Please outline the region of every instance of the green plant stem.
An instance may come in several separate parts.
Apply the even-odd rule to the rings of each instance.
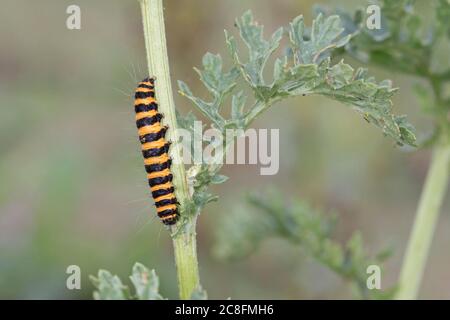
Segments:
[[[175,188],[175,193],[182,209],[189,203],[190,199],[184,166],[181,155],[181,146],[178,142],[177,135],[178,125],[177,127],[176,113],[171,84],[165,32],[162,0],[139,0],[141,8],[149,75],[156,77],[156,94],[159,104],[159,110],[164,116],[164,124],[168,125],[169,129],[167,135],[167,139],[172,142],[170,153],[172,160],[173,183]],[[174,249],[175,261],[177,270],[180,299],[189,299],[194,289],[199,286],[199,279],[196,244],[196,234],[195,229],[197,216],[186,214],[183,217],[183,230],[179,230],[172,234]]]
[[[399,290],[396,296],[397,299],[416,299],[422,278],[435,228],[438,219],[440,208],[446,192],[448,182],[450,157],[450,145],[448,142],[436,145],[422,194],[420,200],[412,232],[409,241],[402,268],[400,275],[399,286]]]
[[[199,279],[197,253],[195,228],[196,222],[196,217],[192,217],[187,223],[192,225],[186,225],[186,232],[182,232],[173,239],[174,251],[178,278],[180,299],[190,299],[193,291],[200,286]]]

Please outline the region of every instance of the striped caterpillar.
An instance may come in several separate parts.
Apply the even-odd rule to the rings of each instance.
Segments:
[[[155,99],[155,78],[146,78],[139,83],[135,93],[135,101],[136,123],[144,161],[148,181],[156,207],[158,216],[165,225],[172,225],[176,223],[179,217],[178,206],[178,202],[175,196],[172,181],[173,176],[170,170],[171,164],[171,160],[168,154],[170,143],[165,140],[165,135],[168,127],[161,125],[162,114],[158,112],[158,105]]]

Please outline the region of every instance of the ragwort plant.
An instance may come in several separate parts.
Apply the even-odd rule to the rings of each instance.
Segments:
[[[212,96],[208,101],[196,96],[184,82],[179,81],[179,93],[188,99],[196,109],[211,121],[211,126],[223,133],[229,128],[244,130],[250,126],[257,116],[281,100],[309,95],[317,95],[340,102],[350,107],[399,145],[415,146],[415,137],[412,126],[407,122],[405,116],[393,115],[391,98],[396,91],[389,80],[378,82],[363,68],[355,69],[344,61],[334,62],[332,58],[334,53],[348,46],[353,34],[347,33],[338,15],[325,16],[321,14],[317,15],[310,28],[306,27],[302,15],[295,18],[287,28],[279,28],[268,39],[263,36],[263,27],[254,20],[252,13],[248,11],[235,21],[239,35],[248,52],[244,55],[239,51],[237,38],[225,30],[225,39],[233,64],[226,69],[219,54],[205,53],[201,69],[196,69],[200,79]],[[194,132],[195,116],[192,112],[184,116],[177,114],[173,101],[165,37],[162,0],[139,0],[141,5],[149,73],[158,79],[158,99],[161,112],[165,114],[164,123],[169,126],[168,136],[174,142],[169,153],[177,165],[173,168],[175,191],[180,204],[181,221],[170,229],[173,242],[179,289],[181,299],[205,299],[207,294],[200,285],[196,248],[196,221],[205,205],[219,198],[208,191],[209,185],[224,183],[228,178],[220,173],[223,154],[211,159],[205,159],[200,163],[194,159],[194,164],[187,170],[181,165],[180,142],[175,138],[178,126]],[[343,249],[329,239],[328,221],[320,215],[316,217],[308,206],[285,217],[277,217],[284,222],[268,226],[282,231],[264,230],[268,235],[275,232],[288,234],[298,243],[309,243],[310,250],[317,258],[345,277],[354,279],[361,288],[360,266],[367,264],[358,235]],[[99,299],[116,299],[137,298],[160,299],[157,292],[158,282],[156,275],[138,263],[133,270],[132,281],[136,292],[133,296],[119,278],[104,270],[100,270],[97,278],[92,278],[97,289],[94,296]],[[253,202],[274,216],[280,215],[280,208],[261,202]],[[289,43],[287,50],[279,50],[280,42],[286,36]],[[201,137],[193,137],[200,143],[192,143],[191,148],[203,148]],[[224,150],[230,148],[237,137],[224,141]],[[272,75],[270,81],[262,75],[269,67]],[[274,65],[266,65],[271,56],[276,56]],[[229,118],[224,117],[226,107],[231,108]],[[300,230],[309,232],[306,238]],[[251,93],[247,96],[244,89]],[[328,248],[324,252],[319,248]]]
[[[353,264],[358,272],[345,275],[328,260],[323,260],[311,246],[311,242],[303,241],[299,237],[287,232],[280,232],[285,224],[292,224],[291,214],[302,216],[302,208],[295,210],[298,204],[276,210],[267,205],[250,201],[252,205],[261,211],[257,224],[244,223],[238,225],[232,222],[232,217],[225,217],[222,230],[219,230],[216,251],[223,258],[236,258],[243,253],[250,254],[262,240],[270,236],[278,236],[296,243],[317,260],[356,285],[359,295],[364,298],[383,298],[394,297],[398,299],[413,299],[417,298],[433,235],[448,183],[450,152],[449,119],[450,100],[445,91],[445,87],[450,81],[450,67],[447,56],[439,56],[443,48],[448,48],[450,44],[450,2],[443,0],[432,1],[433,18],[429,24],[415,12],[415,1],[407,0],[385,0],[376,2],[381,9],[381,29],[369,30],[364,23],[369,19],[364,8],[358,9],[353,14],[339,9],[334,11],[324,7],[316,7],[316,13],[325,15],[338,14],[343,23],[345,35],[352,36],[346,45],[334,51],[334,55],[339,56],[345,53],[365,63],[371,63],[395,72],[399,72],[421,80],[415,84],[415,92],[425,114],[434,120],[434,132],[420,142],[420,148],[433,148],[433,155],[418,206],[415,220],[397,285],[381,295],[368,291],[365,285],[361,285],[362,275],[369,262],[358,259],[361,263]],[[240,243],[252,244],[234,252],[229,251],[231,242],[224,241],[223,235],[231,232],[235,235],[233,239],[239,239]],[[298,228],[306,233],[316,230],[313,234],[316,239],[315,248],[323,241],[327,241],[320,229],[302,227],[302,223],[298,223]],[[337,261],[343,261],[342,248],[334,253]],[[267,231],[267,219],[275,223]],[[266,231],[256,234],[258,228]],[[350,254],[346,261],[352,261]]]
[[[397,299],[413,299],[417,298],[429,251],[448,183],[450,158],[450,125],[449,121],[450,99],[446,90],[450,81],[450,66],[448,56],[450,41],[450,2],[446,0],[435,0],[426,3],[432,17],[428,20],[418,13],[417,2],[413,0],[384,0],[376,2],[381,8],[381,30],[369,30],[363,26],[365,12],[362,8],[353,13],[348,13],[338,9],[336,13],[340,15],[347,33],[353,34],[351,41],[345,48],[345,52],[365,63],[371,63],[391,71],[398,72],[411,76],[416,80],[414,91],[425,115],[432,118],[434,123],[433,133],[421,141],[420,148],[432,148],[432,156],[426,179],[418,205],[415,219],[402,266],[398,286]],[[329,13],[331,11],[318,7],[319,12]]]

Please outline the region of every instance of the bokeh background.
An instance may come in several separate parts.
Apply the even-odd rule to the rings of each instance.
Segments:
[[[148,194],[134,123],[131,94],[136,82],[146,75],[145,58],[139,6],[135,0],[71,1],[41,1],[3,0],[0,14],[0,298],[43,299],[91,299],[93,287],[87,277],[102,267],[126,279],[134,262],[139,261],[156,270],[160,278],[162,296],[177,298],[176,275],[169,235],[158,221]],[[260,176],[258,165],[227,165],[224,172],[231,180],[212,189],[220,196],[219,202],[207,206],[198,224],[198,240],[201,278],[210,298],[274,298],[279,299],[352,298],[346,283],[287,243],[276,239],[266,241],[260,249],[246,260],[230,263],[219,261],[211,254],[218,220],[243,201],[243,192],[273,186],[283,191],[287,196],[306,200],[314,206],[339,211],[338,240],[345,241],[354,230],[361,230],[369,253],[390,245],[395,249],[383,275],[382,286],[387,287],[396,281],[430,155],[428,149],[415,152],[395,148],[392,142],[348,107],[321,97],[305,97],[281,102],[260,117],[254,126],[264,128],[280,128],[281,144],[280,172],[274,176]],[[222,1],[218,0],[166,1],[166,28],[173,81],[183,79],[196,92],[205,93],[191,67],[200,65],[203,54],[209,51],[227,56],[223,34],[224,27],[234,32],[234,19],[249,8],[264,26],[267,35],[299,14],[304,14],[309,25],[315,1],[271,0]],[[446,200],[434,240],[421,291],[420,298],[450,298],[450,253],[447,246],[450,241],[449,201]],[[430,133],[431,121],[420,112],[412,87],[417,80],[370,66],[370,72],[379,79],[390,78],[400,90],[394,97],[395,113],[407,113],[421,138]],[[80,265],[82,272],[82,290],[66,290],[66,267],[72,264]],[[70,3],[81,6],[81,30],[68,30],[65,25],[67,7]],[[319,2],[351,9],[363,2],[339,0]],[[188,101],[176,94],[176,104],[183,113],[192,108]]]

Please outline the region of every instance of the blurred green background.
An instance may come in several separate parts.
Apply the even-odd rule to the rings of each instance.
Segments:
[[[135,128],[131,94],[137,81],[146,76],[144,45],[138,2],[133,0],[73,1],[41,1],[3,0],[0,14],[0,298],[43,298],[70,299],[91,298],[93,289],[88,277],[102,267],[126,279],[134,262],[139,261],[156,270],[161,279],[161,295],[172,299],[177,297],[176,276],[169,236],[157,219],[149,196]],[[351,292],[342,280],[304,256],[295,248],[280,240],[269,240],[248,260],[231,263],[216,260],[211,253],[218,219],[240,204],[244,192],[274,185],[289,197],[306,199],[314,206],[338,211],[340,220],[337,238],[345,241],[354,230],[361,230],[369,252],[375,252],[388,245],[393,245],[394,254],[387,264],[381,284],[386,288],[396,280],[429,159],[429,150],[412,152],[395,148],[392,142],[347,107],[320,97],[305,97],[286,101],[273,107],[254,124],[261,128],[280,128],[281,148],[280,171],[276,176],[260,176],[258,165],[226,165],[224,172],[231,180],[212,189],[220,196],[219,202],[207,206],[198,224],[198,240],[201,278],[210,298],[284,298],[288,299],[351,298]],[[201,65],[201,56],[207,51],[227,56],[223,34],[224,27],[234,32],[234,18],[250,8],[268,33],[302,13],[310,24],[313,4],[320,3],[352,9],[363,1],[247,0],[243,1],[185,0],[166,2],[166,28],[173,81],[184,79],[195,92],[204,92],[192,67]],[[450,298],[450,254],[447,247],[450,239],[449,203],[447,199],[436,233],[421,291],[420,298]],[[394,99],[395,113],[407,113],[411,122],[416,126],[419,139],[430,132],[430,120],[421,113],[412,90],[416,80],[371,67],[369,71],[379,79],[390,78],[400,90]],[[82,273],[82,290],[66,290],[66,267],[72,264],[80,265]],[[81,30],[68,30],[65,25],[67,7],[70,3],[81,6]],[[176,94],[177,107],[185,112],[191,109],[189,102]]]

